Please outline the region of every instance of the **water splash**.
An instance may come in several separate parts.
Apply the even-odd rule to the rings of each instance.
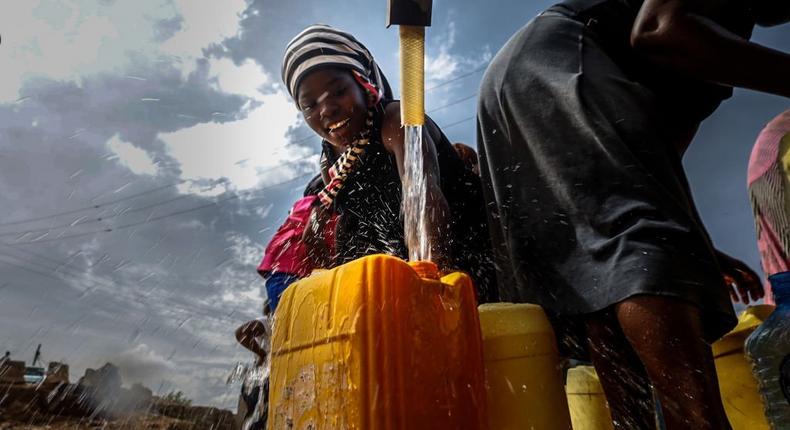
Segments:
[[[423,153],[422,126],[405,126],[405,150],[404,163],[403,198],[404,233],[410,261],[431,261],[430,243],[428,235],[428,220],[426,208],[427,192],[427,178],[424,166]]]

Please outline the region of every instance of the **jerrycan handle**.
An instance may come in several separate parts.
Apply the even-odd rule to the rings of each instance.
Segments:
[[[430,261],[413,261],[408,263],[409,265],[415,272],[420,278],[427,279],[438,280],[440,279],[438,267],[436,264]]]

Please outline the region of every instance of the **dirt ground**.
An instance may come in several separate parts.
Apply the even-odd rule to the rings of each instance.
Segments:
[[[0,390],[0,430],[22,429],[35,430],[95,429],[162,430],[232,430],[234,426],[234,416],[232,412],[216,408],[165,403],[159,400],[153,400],[137,410],[128,412],[98,413],[94,410],[86,409],[79,398],[67,400],[54,405],[51,400],[50,391],[43,387],[15,386]]]

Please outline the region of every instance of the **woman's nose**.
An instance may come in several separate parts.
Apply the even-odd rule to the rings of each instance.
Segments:
[[[336,104],[331,101],[329,97],[320,103],[320,108],[319,113],[322,118],[326,118],[330,117],[334,114],[337,109]]]

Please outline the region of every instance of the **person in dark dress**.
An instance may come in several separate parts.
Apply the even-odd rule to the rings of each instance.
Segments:
[[[747,290],[753,300],[762,297],[762,288],[752,271],[742,263],[715,251],[694,205],[681,160],[700,123],[738,86],[790,97],[790,56],[747,41],[755,24],[774,25],[790,20],[790,3],[786,0],[566,0],[546,10],[515,34],[493,59],[481,83],[478,118],[478,141],[484,190],[490,214],[502,299],[541,304],[549,315],[566,354],[590,357],[603,383],[616,428],[631,429],[654,428],[654,408],[650,387],[655,387],[668,429],[730,429],[721,401],[709,343],[728,331],[736,321],[723,273]]]
[[[316,236],[324,222],[333,214],[337,214],[335,266],[367,255],[383,253],[406,259],[409,255],[404,238],[404,220],[401,214],[404,149],[404,130],[401,126],[399,101],[394,101],[387,81],[368,50],[350,34],[326,25],[312,25],[288,43],[282,69],[283,81],[309,126],[323,139],[321,165],[325,188],[320,193],[312,224],[305,235]],[[427,118],[423,130],[424,162],[427,178],[426,207],[430,224],[428,228],[432,260],[444,271],[461,270],[469,274],[475,283],[480,301],[493,301],[495,277],[486,214],[479,177],[463,164],[448,139],[431,119]]]

